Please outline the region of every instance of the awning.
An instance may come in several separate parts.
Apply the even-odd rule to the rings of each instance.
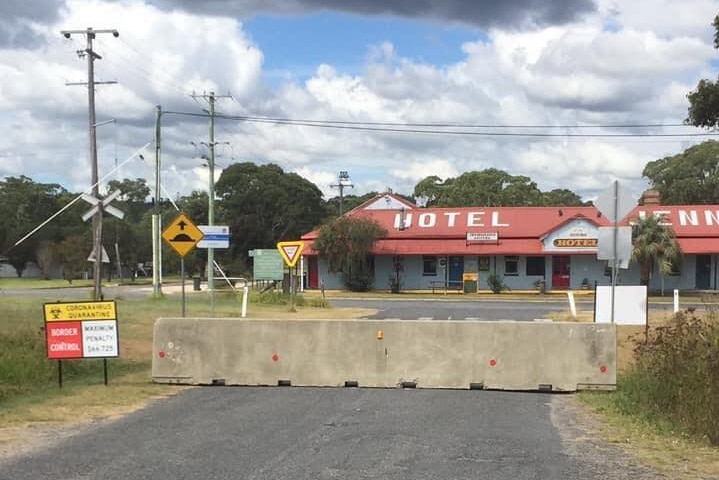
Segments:
[[[550,255],[554,256],[569,255],[596,255],[596,251],[566,249],[562,250],[544,251],[542,243],[539,239],[514,239],[500,238],[497,243],[467,243],[466,239],[383,239],[378,241],[372,250],[372,255],[503,255],[536,256]],[[312,248],[311,243],[307,241],[303,254],[307,256],[318,255]]]
[[[706,254],[719,253],[719,238],[713,237],[715,238],[677,238],[678,242],[683,254]]]

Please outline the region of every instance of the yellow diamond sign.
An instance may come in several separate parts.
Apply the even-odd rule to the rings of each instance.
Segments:
[[[179,214],[162,233],[163,238],[181,257],[185,257],[203,238],[203,232],[184,214]]]

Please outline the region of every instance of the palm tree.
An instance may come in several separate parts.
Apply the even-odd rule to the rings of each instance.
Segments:
[[[670,226],[665,224],[662,218],[654,215],[650,215],[637,219],[632,228],[632,260],[638,262],[640,269],[640,283],[647,286],[655,267],[659,264],[659,271],[663,275],[672,273],[681,259],[681,250],[674,233]]]

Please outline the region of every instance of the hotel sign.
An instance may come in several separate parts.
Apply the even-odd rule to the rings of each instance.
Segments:
[[[481,232],[477,233],[467,232],[466,237],[466,242],[498,242],[498,232]]]
[[[557,248],[596,248],[598,245],[598,238],[557,238],[553,240],[553,246]]]

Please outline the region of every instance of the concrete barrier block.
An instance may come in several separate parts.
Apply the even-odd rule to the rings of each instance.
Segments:
[[[153,380],[163,383],[246,385],[276,385],[281,381],[296,386],[343,386],[349,381],[363,387],[395,387],[414,385],[419,388],[484,388],[495,389],[573,391],[579,389],[613,389],[616,384],[616,331],[613,325],[519,322],[369,320],[346,321],[320,320],[256,320],[238,319],[160,318],[154,326]]]

